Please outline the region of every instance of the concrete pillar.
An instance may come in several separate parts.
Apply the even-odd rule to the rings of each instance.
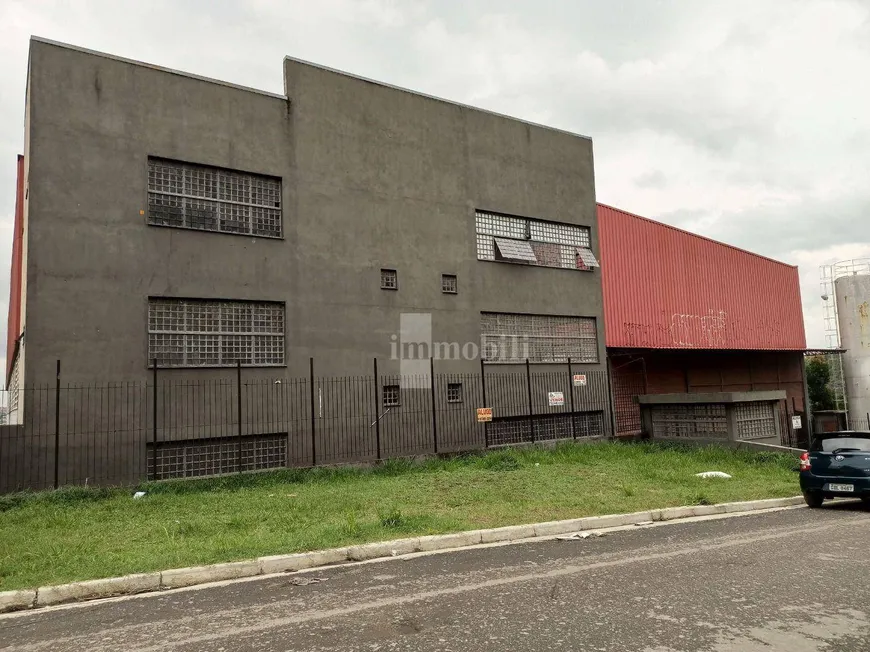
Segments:
[[[725,404],[727,428],[727,439],[730,441],[739,441],[738,434],[738,426],[736,404],[730,403],[732,404]]]

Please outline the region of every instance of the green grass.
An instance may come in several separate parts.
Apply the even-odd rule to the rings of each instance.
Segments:
[[[737,500],[796,495],[797,487],[791,457],[713,448],[690,449],[671,445],[603,443],[588,445],[565,444],[551,449],[529,448],[497,451],[482,455],[416,462],[396,460],[370,468],[323,468],[228,476],[220,478],[145,484],[146,498],[132,500],[132,490],[75,488],[0,497],[0,590],[5,590],[332,547],[402,537],[691,504],[711,504]],[[700,479],[694,473],[717,469],[733,475],[732,480]]]

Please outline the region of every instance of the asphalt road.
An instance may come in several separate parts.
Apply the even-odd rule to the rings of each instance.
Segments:
[[[579,541],[548,541],[475,549],[266,578],[217,586],[49,609],[0,617],[0,650],[147,652],[170,651],[227,652],[428,650],[474,652],[479,650],[714,651],[870,651],[870,510],[846,502],[818,510],[798,509],[751,516],[637,528]]]

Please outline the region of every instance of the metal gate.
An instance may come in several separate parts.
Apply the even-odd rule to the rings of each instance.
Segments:
[[[642,430],[639,404],[635,401],[635,397],[646,393],[647,389],[645,362],[643,358],[636,358],[627,361],[616,358],[611,367],[611,380],[613,391],[613,396],[616,431],[616,436],[638,435]]]
[[[808,425],[805,411],[798,411],[795,399],[793,396],[790,402],[788,399],[780,401],[779,406],[779,411],[781,416],[780,435],[781,444],[788,447],[805,449],[809,447]]]

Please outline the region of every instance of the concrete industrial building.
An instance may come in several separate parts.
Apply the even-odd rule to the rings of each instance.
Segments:
[[[288,58],[283,67],[285,95],[276,95],[35,38],[28,63],[24,155],[19,158],[10,301],[7,373],[11,429],[0,430],[0,489],[88,482],[116,484],[154,478],[373,459],[563,438],[638,434],[663,428],[682,437],[792,439],[789,415],[806,411],[801,355],[805,347],[796,268],[596,203],[591,139],[412,92]],[[86,387],[54,390],[59,360],[63,382]],[[491,408],[489,423],[474,408]]]
[[[595,406],[594,434],[607,434],[606,372],[592,145],[589,138],[446,101],[288,58],[283,63],[285,95],[276,95],[33,37],[27,72],[24,152],[21,160],[13,261],[7,386],[16,389],[54,383],[59,359],[64,383],[151,382],[155,358],[162,386],[230,381],[240,360],[246,385],[309,377],[312,360],[317,378],[372,374],[373,359],[378,360],[378,405],[395,408],[387,418],[359,416],[365,427],[403,428],[396,392],[414,391],[397,374],[428,374],[432,356],[438,374],[478,373],[483,349],[491,375],[524,372],[527,358],[538,375],[562,371],[569,358],[575,371],[592,374],[600,386]],[[153,420],[149,408],[111,408],[133,424],[106,426],[107,416],[76,429],[118,438],[155,428],[155,446],[178,437],[213,436],[208,427],[172,428],[178,395],[164,400],[158,392]],[[12,421],[49,434],[54,428],[52,400],[43,410],[32,393],[14,391]],[[327,417],[329,398],[320,386],[299,408]],[[451,402],[472,389],[457,381],[439,389],[432,403]],[[199,425],[225,417],[197,406]],[[530,406],[510,398],[504,388],[502,400],[527,416]],[[502,390],[493,381],[486,398],[497,405]],[[547,405],[548,386],[527,401]],[[268,434],[274,426],[254,424],[249,434]],[[114,456],[134,457],[146,441]],[[474,423],[469,437],[483,439],[483,428]],[[68,410],[61,404],[60,430],[65,430]]]
[[[290,373],[306,373],[310,356],[324,375],[363,373],[377,356],[390,368],[392,336],[399,333],[401,313],[431,313],[433,339],[462,345],[508,328],[498,313],[577,319],[577,341],[564,343],[577,362],[601,369],[603,359],[601,282],[596,266],[597,232],[591,139],[432,98],[291,59],[284,60],[285,97],[270,94],[33,38],[29,60],[23,177],[20,313],[11,321],[24,336],[9,368],[20,384],[53,380],[58,358],[69,381],[147,379],[150,358],[159,357],[161,367],[196,368],[195,378],[210,373],[197,367],[234,366],[240,356],[248,367],[286,366]],[[512,320],[517,333],[548,325]],[[476,368],[476,360],[458,360],[456,371]],[[553,358],[542,347],[531,362],[545,362]],[[233,320],[227,332],[211,318]],[[253,325],[242,323],[253,309]]]

